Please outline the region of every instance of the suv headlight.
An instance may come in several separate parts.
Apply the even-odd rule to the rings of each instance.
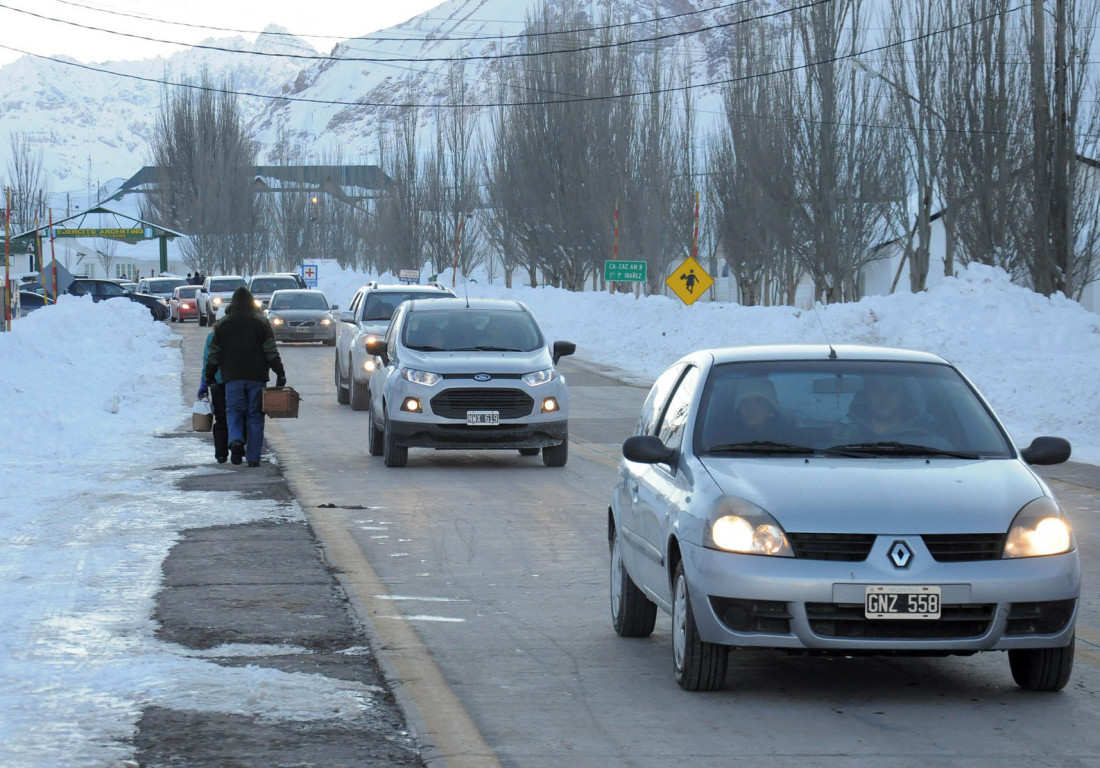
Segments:
[[[771,515],[755,505],[741,499],[727,498],[719,502],[709,517],[705,533],[704,546],[735,553],[790,557],[795,556],[783,529]]]
[[[402,375],[405,379],[411,382],[427,386],[433,386],[441,381],[442,377],[438,374],[431,372],[413,369],[403,368]]]
[[[211,299],[211,301],[212,305],[216,307],[220,306],[222,302],[222,298],[217,296],[216,296]]]
[[[525,374],[521,377],[523,382],[530,386],[535,386],[549,382],[554,379],[554,368],[545,369]]]
[[[1031,502],[1018,512],[1010,527],[1003,551],[1003,558],[1016,558],[1045,556],[1065,553],[1073,550],[1076,546],[1072,530],[1056,501],[1048,497],[1042,497]]]

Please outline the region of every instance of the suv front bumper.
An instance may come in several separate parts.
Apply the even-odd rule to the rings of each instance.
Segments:
[[[461,422],[432,422],[391,421],[387,426],[397,443],[403,446],[444,449],[507,449],[552,447],[561,444],[568,436],[568,420],[560,420],[529,423],[503,424],[495,426],[469,426]]]

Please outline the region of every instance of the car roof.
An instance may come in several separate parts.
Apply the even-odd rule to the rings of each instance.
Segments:
[[[476,310],[497,310],[523,312],[528,312],[527,307],[520,302],[515,300],[475,298],[465,299],[467,298],[440,298],[429,300],[410,300],[410,311],[428,311],[461,310],[465,309]]]
[[[272,295],[277,294],[323,294],[323,291],[316,289],[305,289],[297,288],[295,289],[279,289],[274,291]]]
[[[400,292],[404,293],[413,292],[436,293],[450,293],[449,289],[440,284],[381,284],[373,282],[360,287],[359,291],[366,292]]]
[[[738,346],[707,349],[688,355],[685,359],[700,355],[709,356],[717,363],[760,361],[817,360],[833,359],[936,363],[949,364],[945,359],[933,354],[916,350],[866,345],[792,344],[773,344],[769,345]]]

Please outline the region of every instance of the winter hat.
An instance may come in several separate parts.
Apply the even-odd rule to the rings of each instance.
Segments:
[[[739,408],[742,402],[751,397],[759,397],[769,403],[774,410],[779,410],[774,387],[770,379],[763,377],[751,377],[745,379],[738,389],[734,404],[735,409]]]

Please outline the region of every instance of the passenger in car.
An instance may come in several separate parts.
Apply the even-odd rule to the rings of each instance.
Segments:
[[[849,407],[849,414],[853,427],[865,437],[877,438],[912,428],[917,425],[919,415],[916,407],[908,393],[896,382],[887,377],[877,376],[868,376],[865,380],[863,390],[855,395]]]
[[[735,442],[771,441],[784,442],[789,438],[790,423],[781,413],[776,396],[774,385],[767,377],[749,377],[742,382],[735,397],[734,406],[738,421]]]

